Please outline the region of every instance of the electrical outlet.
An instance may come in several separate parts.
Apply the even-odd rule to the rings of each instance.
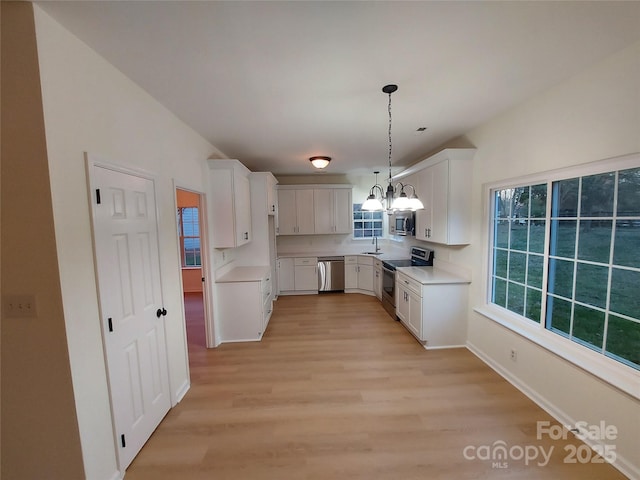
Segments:
[[[514,362],[518,361],[517,360],[517,351],[515,349],[511,349],[510,352],[510,359]]]
[[[37,317],[35,295],[6,295],[2,297],[2,306],[3,316],[7,318],[33,318]]]

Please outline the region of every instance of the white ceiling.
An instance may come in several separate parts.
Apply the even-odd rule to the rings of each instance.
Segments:
[[[388,159],[388,98],[380,89],[391,82],[400,87],[392,96],[394,166],[411,165],[445,142],[464,133],[492,117],[640,39],[640,2],[535,2],[263,1],[193,2],[143,1],[87,2],[47,1],[38,5],[231,158],[238,158],[253,171],[268,170],[281,175],[313,173],[308,156],[325,154],[333,158],[327,173],[369,173],[378,167],[385,171]],[[418,127],[428,127],[424,134],[415,133]]]

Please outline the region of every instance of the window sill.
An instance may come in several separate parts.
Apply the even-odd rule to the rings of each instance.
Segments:
[[[537,323],[525,319],[502,308],[487,304],[473,309],[475,312],[503,326],[540,346],[602,380],[636,399],[640,399],[640,372],[630,367],[591,350],[557,334],[550,332]]]

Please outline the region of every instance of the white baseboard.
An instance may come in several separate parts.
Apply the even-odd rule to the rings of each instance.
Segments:
[[[531,388],[517,377],[497,363],[470,342],[467,342],[466,347],[474,354],[511,384],[519,390],[556,420],[563,425],[575,425],[577,421],[546,398]],[[616,458],[612,465],[630,479],[640,480],[640,468],[629,461],[617,452]],[[601,441],[586,439],[582,441],[593,449],[597,445],[604,445]]]

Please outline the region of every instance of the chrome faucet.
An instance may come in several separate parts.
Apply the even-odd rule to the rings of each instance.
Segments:
[[[380,247],[378,245],[378,237],[376,236],[374,236],[372,242],[372,244],[375,244],[375,252],[376,252],[380,251]]]

